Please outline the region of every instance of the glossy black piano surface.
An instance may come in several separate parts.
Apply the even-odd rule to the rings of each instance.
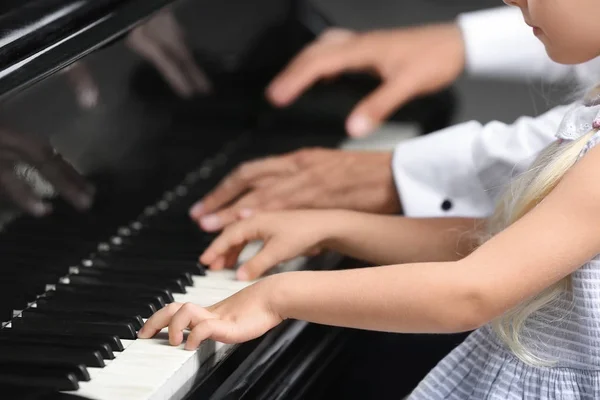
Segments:
[[[332,83],[318,85],[287,110],[274,110],[264,99],[263,88],[293,55],[330,23],[307,2],[278,0],[161,1],[157,0],[33,0],[4,2],[0,6],[0,212],[4,227],[0,237],[0,321],[11,321],[19,335],[0,329],[0,392],[12,398],[58,398],[57,389],[65,389],[86,377],[74,365],[101,363],[93,349],[106,359],[119,348],[110,335],[115,333],[125,340],[137,326],[136,314],[145,317],[170,297],[165,288],[176,291],[192,274],[203,274],[194,257],[210,239],[187,220],[187,208],[242,160],[290,151],[305,146],[336,146],[344,138],[343,119],[352,104],[378,83],[362,76],[351,76]],[[206,362],[193,388],[187,394],[188,398],[301,398],[322,385],[328,364],[336,360],[349,336],[339,329],[290,323],[251,343],[239,346],[216,365]],[[172,18],[183,32],[191,53],[208,78],[211,90],[182,97],[167,84],[159,72],[126,44],[132,29],[158,14]],[[51,193],[38,173],[54,173],[45,163],[53,147],[96,187],[92,209],[80,212],[58,195],[48,200],[53,210],[43,218],[24,214],[24,179],[42,193]],[[445,126],[452,115],[452,94],[443,93],[416,101],[402,109],[392,118],[419,123],[425,132]],[[57,285],[50,295],[39,301],[41,311],[29,310],[20,319],[12,316],[50,289],[45,285]],[[100,276],[71,269],[90,259],[105,272]],[[103,336],[101,341],[88,331],[91,323],[101,324]],[[334,268],[329,259],[315,260],[312,267]],[[52,345],[64,356],[62,368],[52,354]],[[42,344],[35,332],[43,332],[55,342]],[[70,332],[71,348],[67,348],[59,332]],[[3,350],[17,345],[29,356]],[[133,289],[146,293],[145,300],[128,294]],[[90,311],[109,313],[102,318],[81,313]],[[60,280],[70,273],[70,284]],[[161,271],[168,264],[171,275]],[[117,269],[128,265],[126,273]]]

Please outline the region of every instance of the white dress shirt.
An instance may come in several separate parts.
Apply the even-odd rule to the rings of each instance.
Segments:
[[[538,117],[522,117],[513,124],[506,124],[496,121],[484,125],[473,121],[450,127],[438,132],[400,143],[395,150],[393,160],[394,177],[400,196],[404,214],[413,217],[463,216],[468,217],[486,217],[492,213],[497,196],[515,174],[524,171],[539,152],[555,139],[555,133],[566,111],[566,105],[553,109]],[[549,59],[542,45],[524,22],[520,10],[509,6],[459,15],[458,22],[463,32],[466,49],[466,73],[473,76],[524,79],[537,78],[552,81],[573,79],[576,83],[587,86],[600,80],[600,58],[584,64],[575,66],[560,65]]]

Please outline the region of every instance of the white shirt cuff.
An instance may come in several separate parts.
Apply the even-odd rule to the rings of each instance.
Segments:
[[[469,122],[444,129],[438,132],[400,143],[395,149],[392,161],[394,177],[404,214],[409,217],[488,217],[493,211],[494,204],[480,183],[473,162],[473,142],[482,129],[478,122]]]

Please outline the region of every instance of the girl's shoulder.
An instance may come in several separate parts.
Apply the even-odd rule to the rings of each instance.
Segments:
[[[573,103],[567,112],[558,128],[556,135],[559,142],[569,142],[577,140],[587,135],[588,139],[580,155],[581,157],[600,142],[600,84],[588,91],[582,100]]]

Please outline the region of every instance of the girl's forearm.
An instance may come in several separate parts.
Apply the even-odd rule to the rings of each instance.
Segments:
[[[321,324],[392,332],[421,333],[449,333],[473,330],[484,322],[477,296],[468,283],[469,279],[461,279],[466,274],[459,272],[461,261],[455,262],[410,264],[325,272],[307,271],[285,273],[271,277],[271,308],[283,318],[297,319]]]
[[[414,262],[449,261],[461,259],[467,255],[474,249],[477,235],[482,227],[484,220],[469,218],[409,218],[398,216],[392,216],[369,214],[350,211],[337,211],[332,221],[330,231],[325,243],[326,247],[346,255],[380,265]]]

